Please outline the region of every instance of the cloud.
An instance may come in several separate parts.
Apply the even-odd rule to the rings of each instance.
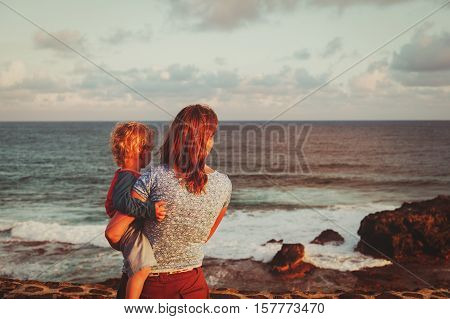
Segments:
[[[43,96],[53,96],[57,101],[57,97],[66,92],[66,80],[59,78],[58,79],[50,77],[46,71],[32,71],[21,61],[14,61],[0,65],[0,101],[2,101],[0,108],[0,118],[7,120],[13,118],[20,120],[26,119],[31,120],[35,118],[29,115],[27,107],[34,108],[39,108],[40,105],[48,106],[44,103],[48,100]],[[43,104],[36,104],[36,101],[42,101]]]
[[[328,6],[341,8],[360,5],[364,5],[387,6],[410,2],[409,3],[417,1],[418,0],[307,0],[303,1],[309,5],[320,7],[319,6],[325,7]]]
[[[430,35],[420,32],[414,36],[410,43],[403,46],[398,53],[394,52],[392,63],[392,68],[398,70],[408,72],[430,72],[435,71],[450,70],[450,33],[446,32],[436,35]]]
[[[389,65],[386,60],[382,60],[370,64],[367,69],[367,71],[363,73],[353,77],[349,81],[350,87],[354,93],[358,92],[363,93],[370,93],[381,94],[387,90],[392,83],[389,73]]]
[[[19,61],[13,61],[3,64],[0,68],[0,90],[4,92],[7,91],[19,91],[36,92],[42,91],[51,92],[60,92],[64,86],[64,81],[60,79],[57,80],[50,77],[47,73],[42,71],[38,72],[34,72],[28,71],[26,66],[23,61],[17,60]]]
[[[33,35],[33,43],[37,49],[45,49],[54,51],[57,55],[69,56],[73,54],[68,48],[50,36],[43,32],[39,31]],[[61,41],[67,45],[75,49],[84,53],[86,52],[86,40],[84,36],[78,31],[74,30],[64,30],[60,31],[54,32],[52,34]]]
[[[131,41],[135,41],[146,42],[150,41],[152,37],[152,31],[150,26],[146,26],[143,30],[131,30],[120,28],[115,29],[115,30],[110,32],[109,34],[105,36],[100,38],[100,41],[111,45],[115,45]]]
[[[157,67],[138,69],[134,68],[120,71],[111,71],[122,80],[143,94],[152,97],[163,98],[177,96],[204,98],[216,94],[221,90],[229,90],[238,86],[240,82],[240,77],[236,71],[227,71],[223,70],[215,72],[208,72],[202,71],[193,65],[187,65],[173,64],[166,67]],[[109,97],[122,96],[131,92],[119,83],[118,83],[102,72],[95,70],[91,70],[86,72],[74,89],[84,91],[85,94],[107,94]]]
[[[24,63],[21,61],[13,61],[3,65],[2,70],[0,70],[0,88],[7,88],[22,82],[25,78],[26,74],[26,69]]]
[[[225,1],[219,0],[169,0],[171,17],[175,16],[180,17],[194,29],[203,31],[214,30],[229,31],[244,26],[251,22],[260,21],[271,14],[279,12],[287,13],[292,12],[297,6],[300,0],[229,0]]]
[[[277,75],[270,74],[268,75],[258,75],[249,80],[249,84],[256,86],[269,87],[273,87],[279,84],[281,81],[280,77]]]
[[[174,64],[169,66],[166,70],[167,73],[170,74],[170,79],[173,81],[178,81],[180,82],[187,81],[191,80],[195,78],[199,71],[199,70],[196,66],[192,65],[186,65]]]
[[[174,64],[166,66],[156,66],[148,68],[133,68],[110,71],[131,86],[172,113],[176,113],[181,105],[198,102],[204,102],[213,105],[221,115],[229,119],[267,119],[273,117],[275,110],[287,107],[311,89],[323,83],[329,74],[315,74],[308,69],[285,66],[273,73],[256,75],[242,75],[236,70],[221,70],[214,73],[194,65]],[[26,67],[24,73],[10,71],[23,69],[18,61],[13,68],[12,63],[0,66],[0,74],[17,74],[14,81],[8,82],[6,87],[0,87],[0,116],[4,119],[13,120],[36,119],[80,119],[85,120],[166,119],[167,115],[156,110],[143,99],[99,70],[78,64],[65,78],[55,78],[45,77],[46,73],[32,72]],[[418,118],[425,113],[430,118],[441,116],[450,116],[448,109],[449,88],[419,88],[403,86],[390,78],[390,65],[386,59],[370,65],[366,71],[351,82],[347,93],[341,84],[333,83],[310,99],[290,111],[283,119],[301,118],[316,119],[393,119]],[[423,110],[422,105],[433,105],[434,114]]]
[[[450,71],[445,71],[423,72],[397,72],[393,71],[392,75],[394,79],[406,86],[421,87],[439,87],[450,86]]]
[[[309,71],[304,68],[300,68],[296,70],[295,71],[295,77],[296,83],[300,85],[302,88],[309,89],[316,87],[322,84],[326,81],[327,77],[326,74],[322,74],[318,76],[316,76],[312,75]]]
[[[309,59],[311,55],[308,49],[301,49],[303,50],[298,50],[293,53],[293,58],[300,60],[305,60]]]
[[[182,21],[180,27],[184,28],[187,26],[195,30],[206,31],[214,30],[225,31],[230,31],[247,25],[254,22],[267,21],[270,16],[279,13],[292,13],[301,5],[305,6],[324,7],[336,7],[340,9],[346,8],[352,6],[369,5],[382,6],[387,6],[417,1],[418,0],[225,0],[169,0],[169,17],[172,22],[175,16]]]
[[[322,57],[326,58],[331,56],[333,55],[342,49],[342,39],[339,37],[337,37],[328,42],[322,54]]]
[[[398,52],[394,52],[391,65],[392,76],[398,81],[406,86],[446,86],[450,85],[450,33],[446,32],[430,35],[423,30],[421,30],[414,35],[409,43],[405,44]]]
[[[214,60],[215,63],[220,66],[223,66],[227,64],[227,60],[223,57],[216,57]]]

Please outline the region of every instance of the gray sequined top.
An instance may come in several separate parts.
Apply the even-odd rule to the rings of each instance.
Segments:
[[[180,182],[176,177],[174,171],[166,165],[148,165],[141,176],[134,185],[133,189],[144,198],[153,201],[163,200],[167,203],[166,208],[167,212],[165,219],[161,222],[151,219],[145,219],[143,231],[152,245],[158,265],[151,268],[153,272],[166,272],[193,268],[201,266],[204,256],[203,248],[210,232],[221,210],[229,204],[232,189],[232,185],[228,176],[217,171],[208,174],[208,181],[205,187],[205,193],[199,194],[190,193]]]

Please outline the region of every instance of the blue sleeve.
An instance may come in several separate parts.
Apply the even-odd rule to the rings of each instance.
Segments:
[[[137,180],[134,184],[133,188],[133,192],[134,191],[139,194],[142,198],[146,200],[150,197],[151,185],[151,177],[149,173],[143,173]]]
[[[113,199],[113,205],[115,209],[125,214],[138,218],[155,218],[155,213],[154,202],[148,200],[144,202],[131,196],[131,190],[136,181],[136,177],[132,174],[128,172],[119,172],[118,178],[114,188],[112,197]]]

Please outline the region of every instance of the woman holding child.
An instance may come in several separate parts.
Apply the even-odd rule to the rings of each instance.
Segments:
[[[218,123],[217,116],[211,108],[203,105],[191,105],[181,110],[172,123],[160,151],[161,165],[148,165],[132,187],[131,193],[123,192],[113,200],[115,209],[127,215],[142,217],[142,227],[136,227],[137,239],[141,233],[148,242],[153,255],[145,248],[147,243],[141,241],[139,245],[131,243],[131,251],[140,252],[146,256],[144,262],[138,257],[139,263],[134,269],[145,269],[143,284],[136,284],[137,290],[142,290],[140,298],[170,299],[175,298],[208,298],[209,292],[201,267],[204,256],[203,247],[214,233],[225,214],[231,195],[231,182],[227,176],[214,170],[206,165],[206,159],[213,145]],[[106,232],[107,237],[111,244],[116,246],[129,224],[124,223],[113,237],[114,231]],[[118,295],[123,298],[129,275],[124,273]],[[122,185],[122,190],[132,183],[136,179],[130,178],[128,182]],[[110,230],[119,228],[116,226],[108,226]],[[151,262],[154,256],[157,263]],[[121,225],[119,220],[116,224]]]

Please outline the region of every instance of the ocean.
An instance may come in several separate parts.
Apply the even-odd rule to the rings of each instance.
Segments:
[[[212,165],[230,176],[233,183],[233,193],[229,210],[216,234],[206,246],[206,258],[237,259],[249,258],[268,263],[280,247],[279,243],[266,244],[270,239],[282,240],[286,243],[303,243],[306,248],[306,260],[320,267],[345,271],[386,265],[390,261],[363,256],[353,250],[359,238],[356,233],[360,222],[367,214],[400,206],[404,202],[431,198],[437,195],[450,193],[450,121],[406,121],[402,122],[352,121],[348,122],[277,122],[278,131],[287,131],[289,127],[308,128],[308,134],[302,142],[301,167],[308,169],[300,172],[288,169],[298,164],[298,158],[294,157],[271,159],[269,150],[276,144],[278,155],[283,153],[283,143],[278,143],[277,137],[255,133],[255,138],[250,140],[233,136],[231,144],[217,143],[212,159]],[[108,220],[104,210],[104,201],[115,167],[109,149],[108,141],[113,122],[47,122],[7,123],[0,123],[0,276],[14,278],[53,281],[97,282],[120,276],[121,254],[109,248],[103,233]],[[329,228],[337,231],[346,239],[342,246],[308,244],[320,232]],[[227,125],[258,126],[262,124],[257,122],[222,122],[223,133]],[[284,164],[268,171],[266,166],[276,162]],[[163,127],[165,123],[151,123],[157,127]],[[248,161],[256,164],[249,168]]]

